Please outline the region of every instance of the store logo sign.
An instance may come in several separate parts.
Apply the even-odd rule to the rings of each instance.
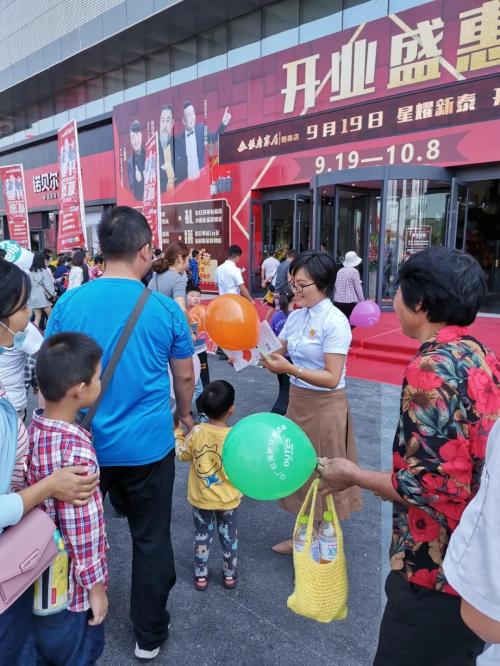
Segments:
[[[59,176],[58,172],[53,171],[34,175],[32,178],[33,189],[34,193],[39,193],[43,194],[43,199],[50,200],[58,199],[59,181]]]

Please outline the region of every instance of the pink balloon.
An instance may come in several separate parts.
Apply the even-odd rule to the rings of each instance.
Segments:
[[[353,326],[368,327],[375,325],[379,320],[381,316],[381,311],[379,306],[372,301],[366,300],[364,301],[360,301],[354,308],[350,317],[350,322]]]
[[[201,366],[198,354],[194,353],[192,358],[193,362],[194,371],[195,377],[195,382],[197,382],[200,376],[201,370]],[[175,397],[173,385],[173,378],[169,365],[168,370],[170,385],[170,397],[175,400]]]

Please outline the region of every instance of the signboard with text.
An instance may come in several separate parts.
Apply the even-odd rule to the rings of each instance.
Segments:
[[[145,146],[145,166],[143,174],[144,178],[144,186],[143,213],[147,220],[151,228],[153,235],[153,247],[157,248],[159,246],[160,228],[160,203],[159,180],[158,139],[157,132],[147,142]]]
[[[227,239],[244,247],[242,266],[248,266],[250,227],[250,201],[260,196],[251,193],[268,188],[308,184],[316,174],[360,167],[402,164],[448,166],[497,162],[500,133],[500,0],[437,0],[372,21],[116,106],[113,112],[117,201],[122,204],[141,206],[141,171],[144,167],[144,145],[157,131],[159,136],[160,189],[162,206],[176,206],[178,202],[194,202],[225,199],[231,210]],[[183,219],[178,221],[180,234],[190,230]]]
[[[23,166],[20,164],[0,168],[0,177],[6,210],[10,240],[15,241],[24,248],[31,249],[24,177]]]
[[[431,238],[432,228],[428,225],[421,225],[417,226],[410,226],[405,229],[405,258],[427,248],[431,247]]]
[[[58,132],[58,149],[60,184],[60,203],[57,242],[57,252],[62,253],[77,247],[83,247],[87,245],[84,211],[84,204],[78,142],[78,137],[76,121],[72,120],[62,127]]]

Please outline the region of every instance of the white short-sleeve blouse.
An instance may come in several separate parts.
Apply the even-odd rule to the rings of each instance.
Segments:
[[[295,365],[306,369],[321,370],[325,369],[324,355],[328,353],[347,356],[352,339],[351,329],[348,321],[344,314],[337,308],[333,304],[329,298],[325,298],[313,307],[294,310],[288,317],[279,337],[287,343],[288,353]],[[330,389],[314,386],[293,376],[290,381],[296,386],[321,391],[329,391]],[[345,387],[345,361],[341,377],[337,389]]]

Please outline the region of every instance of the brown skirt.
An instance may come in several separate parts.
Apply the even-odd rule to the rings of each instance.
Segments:
[[[357,464],[357,453],[353,426],[346,394],[343,389],[332,391],[318,391],[297,387],[291,384],[289,405],[286,415],[303,429],[310,439],[319,457],[333,458],[343,457]],[[348,519],[352,511],[360,511],[362,507],[361,491],[357,486],[333,494],[337,513],[340,519]],[[311,483],[318,475],[314,473],[306,483],[295,493],[279,501],[282,508],[293,513],[298,514]],[[325,500],[321,499],[317,502],[316,519],[320,520],[326,508]]]

